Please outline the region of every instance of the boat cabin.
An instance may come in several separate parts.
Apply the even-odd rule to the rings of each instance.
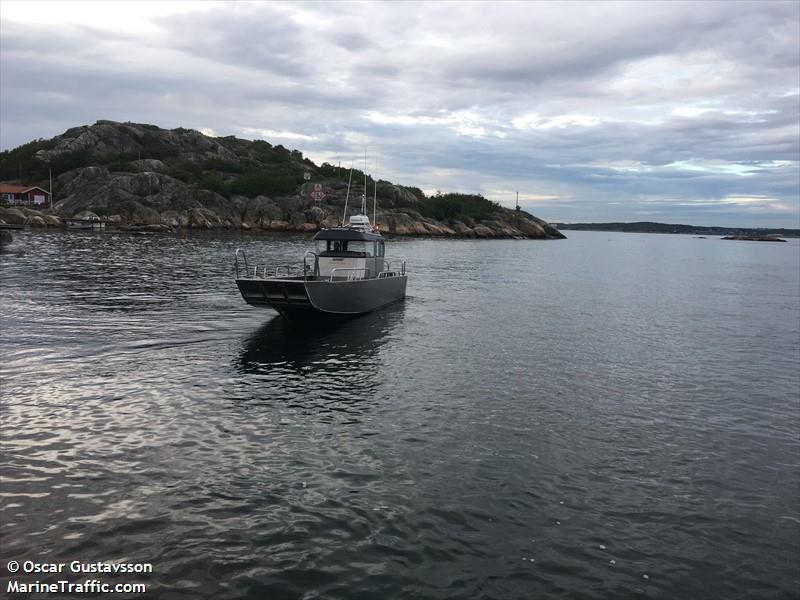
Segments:
[[[385,262],[385,245],[381,234],[371,230],[367,217],[359,215],[351,218],[350,225],[325,229],[318,232],[314,237],[316,245],[315,275],[319,277],[345,280],[377,278],[384,270]]]

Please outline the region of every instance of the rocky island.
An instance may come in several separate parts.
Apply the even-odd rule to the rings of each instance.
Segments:
[[[778,237],[774,235],[729,235],[720,239],[726,240],[747,241],[755,241],[778,242],[786,242],[786,240]]]
[[[48,175],[52,171],[54,204],[46,210],[18,207],[0,209],[0,220],[6,223],[24,222],[33,226],[57,226],[81,213],[93,213],[113,227],[161,229],[232,229],[305,232],[339,224],[347,194],[349,170],[326,163],[318,166],[296,150],[233,137],[213,137],[184,128],[168,130],[153,125],[99,121],[93,125],[72,128],[50,140],[37,140],[0,154],[0,181],[48,188]],[[524,211],[507,209],[479,195],[449,193],[426,196],[421,190],[367,177],[367,197],[371,199],[377,183],[378,225],[385,234],[483,238],[518,238],[557,239],[565,237],[554,226]],[[356,208],[364,191],[364,172],[353,170],[349,206]]]

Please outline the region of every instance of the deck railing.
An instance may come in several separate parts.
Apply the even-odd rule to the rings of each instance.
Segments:
[[[286,265],[270,266],[266,264],[250,266],[243,248],[237,248],[235,252],[235,270],[237,279],[244,277],[254,279],[276,277],[284,277],[289,278],[302,277],[306,279],[319,276],[319,270],[318,255],[312,251],[307,251],[304,256],[302,267],[294,265]],[[350,281],[370,278],[370,268],[352,268],[338,267],[331,270],[329,278],[329,282],[338,281]],[[404,259],[392,261],[384,261],[384,270],[377,274],[377,278],[386,278],[406,275],[406,263]],[[336,272],[347,272],[345,276],[337,278]],[[313,256],[313,267],[308,263]]]
[[[239,258],[241,254],[246,277],[250,269],[249,268],[247,262],[246,254],[242,248],[237,248],[235,252],[235,261],[236,279],[240,278],[240,263]]]
[[[236,279],[241,278],[242,274],[247,278],[253,279],[275,277],[299,277],[304,276],[308,268],[304,261],[303,267],[296,265],[284,265],[270,266],[266,264],[249,266],[246,255],[242,248],[237,248],[235,255],[235,265]]]
[[[384,271],[380,276],[386,277],[404,275],[406,274],[406,263],[405,259],[397,259],[399,260],[390,261],[384,260]],[[391,273],[391,275],[383,275],[383,273]]]
[[[346,272],[345,281],[349,281],[365,279],[369,279],[369,274],[370,270],[366,268],[347,268],[342,267],[338,268],[333,268],[331,271],[329,281],[334,282],[336,272]],[[357,276],[359,272],[364,274],[361,277]]]
[[[313,271],[312,276],[319,276],[319,270],[318,255],[314,252],[309,250],[305,252],[303,259],[303,272],[304,278],[308,278],[309,271]],[[310,268],[307,263],[309,256],[313,257],[313,269]]]

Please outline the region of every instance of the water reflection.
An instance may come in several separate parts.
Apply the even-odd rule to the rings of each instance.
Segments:
[[[402,318],[405,307],[403,302],[398,302],[378,311],[353,319],[299,323],[290,323],[279,317],[275,317],[260,328],[244,342],[243,349],[239,357],[239,369],[241,373],[269,374],[274,367],[287,367],[299,372],[314,371],[346,371],[376,369],[379,350],[389,338],[392,330]]]
[[[311,412],[319,416],[346,413],[349,419],[361,414],[375,404],[378,390],[384,383],[382,377],[383,347],[392,337],[392,331],[402,319],[405,306],[400,302],[368,315],[343,321],[301,325],[288,323],[279,317],[274,318],[245,340],[235,368],[240,373],[246,376],[242,383],[246,390],[244,399],[251,405],[281,406]]]

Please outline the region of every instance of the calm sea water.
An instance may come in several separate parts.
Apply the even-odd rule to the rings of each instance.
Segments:
[[[396,240],[388,253],[408,259],[412,273],[405,302],[334,327],[299,329],[242,302],[231,276],[234,248],[271,262],[296,262],[308,244],[307,236],[154,235],[57,233],[24,231],[0,257],[2,414],[0,504],[0,584],[7,590],[7,560],[152,562],[153,575],[97,577],[105,582],[144,581],[155,598],[786,598],[800,595],[800,245],[776,244],[671,236],[578,232],[559,242]],[[23,575],[19,582],[64,580],[63,576]]]

